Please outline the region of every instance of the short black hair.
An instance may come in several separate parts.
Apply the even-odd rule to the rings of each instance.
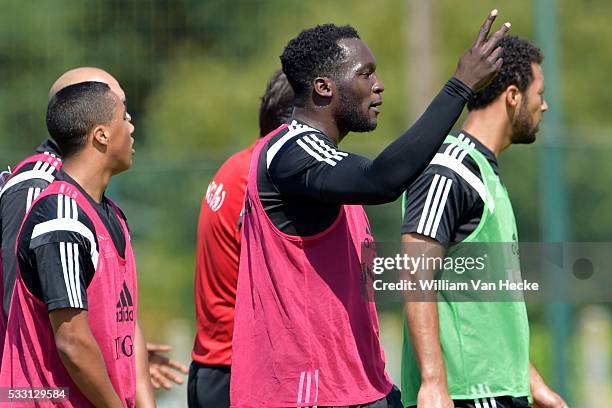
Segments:
[[[108,85],[100,82],[88,81],[67,86],[56,93],[49,101],[46,116],[46,123],[49,134],[57,143],[64,157],[68,157],[78,152],[85,146],[88,134],[96,125],[109,124],[118,105],[118,99],[112,92]]]
[[[502,53],[503,63],[502,67],[500,71],[490,84],[474,95],[468,103],[468,110],[483,108],[491,103],[511,85],[515,85],[522,93],[526,90],[533,80],[532,63],[541,64],[544,57],[542,51],[537,47],[528,41],[515,36],[506,36],[501,40],[499,44],[503,49]]]
[[[269,80],[264,94],[261,99],[259,114],[259,118],[260,136],[263,137],[287,121],[291,117],[293,108],[294,93],[292,88],[288,82],[286,76],[280,69],[273,73]]]
[[[283,71],[292,87],[295,94],[295,106],[303,106],[311,90],[312,80],[318,76],[324,76],[333,78],[337,76],[338,64],[344,56],[343,50],[338,44],[338,40],[350,38],[360,38],[356,30],[351,25],[337,26],[333,24],[323,24],[301,31],[298,36],[289,41],[280,57]]]

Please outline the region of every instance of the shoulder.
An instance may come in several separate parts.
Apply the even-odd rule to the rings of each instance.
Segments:
[[[26,217],[20,241],[27,242],[30,248],[53,242],[65,241],[70,242],[80,242],[97,248],[97,241],[94,224],[84,211],[80,208],[74,199],[60,194],[50,194],[42,197],[34,203]]]
[[[27,157],[15,166],[15,170],[6,178],[0,187],[2,187],[1,196],[19,191],[38,188],[43,189],[51,182],[55,180],[62,160],[52,153],[46,153],[40,153]]]
[[[416,183],[423,179],[430,180],[436,175],[452,180],[455,184],[468,192],[474,192],[480,194],[483,187],[482,178],[478,164],[470,154],[472,150],[476,149],[474,142],[462,135],[452,141],[446,142],[442,145],[430,163],[420,177],[418,178]]]
[[[293,122],[288,128],[276,135],[268,141],[266,155],[266,166],[271,173],[294,174],[308,168],[315,166],[325,166],[334,167],[350,154],[342,151],[324,134],[318,130],[299,123]]]

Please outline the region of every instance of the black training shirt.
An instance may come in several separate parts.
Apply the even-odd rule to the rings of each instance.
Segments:
[[[462,241],[472,233],[478,225],[483,214],[484,202],[474,186],[469,183],[464,176],[446,166],[431,163],[407,190],[404,220],[402,228],[402,234],[415,233],[429,237],[434,239],[444,246]],[[465,167],[465,171],[469,171],[483,181],[477,163],[468,155],[466,150],[456,144],[444,143],[437,153],[454,158]],[[484,155],[496,174],[499,176],[497,160],[494,154],[474,137],[463,131],[458,137]]]
[[[355,154],[343,151],[328,136],[304,123],[293,120],[288,127],[271,138],[264,147],[259,161],[257,178],[260,199],[266,212],[277,228],[290,235],[309,236],[322,231],[331,225],[339,213],[340,206],[344,204],[381,204],[395,201],[425,168],[460,115],[465,104],[472,94],[471,89],[453,77],[443,88],[420,118],[405,132],[378,155],[374,160]]]

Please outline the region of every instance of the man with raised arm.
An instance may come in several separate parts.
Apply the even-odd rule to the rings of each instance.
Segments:
[[[361,204],[379,204],[395,201],[430,161],[473,93],[491,80],[502,65],[498,43],[509,28],[508,22],[489,38],[489,31],[497,12],[493,11],[486,19],[473,46],[461,58],[454,76],[448,81],[420,119],[373,160],[340,150],[337,144],[350,132],[368,132],[376,128],[384,87],[377,73],[374,55],[352,27],[327,24],[305,30],[289,42],[281,56],[282,67],[295,93],[294,110],[291,122],[264,138],[255,148],[247,187],[233,345],[231,407],[357,406],[364,407],[400,407],[399,392],[392,384],[385,370],[385,357],[379,342],[377,317],[374,302],[362,297],[361,243],[373,240],[367,218]]]

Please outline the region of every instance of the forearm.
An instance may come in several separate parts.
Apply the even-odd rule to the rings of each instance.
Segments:
[[[148,353],[144,336],[138,322],[136,324],[136,337],[135,341],[136,353],[136,375],[137,379],[136,392],[136,403],[137,407],[155,407],[155,402],[152,385],[149,372]]]
[[[421,290],[417,292],[408,292],[405,296],[405,309],[409,335],[412,345],[415,358],[420,371],[422,383],[431,383],[442,387],[446,390],[447,386],[445,366],[439,336],[439,319],[437,299],[437,292],[433,290]],[[438,243],[418,234],[402,234],[402,250],[403,254],[413,257],[426,252],[428,256],[443,258],[446,249]],[[403,270],[403,277],[416,283],[417,287],[421,287],[419,281],[429,281],[434,279],[436,270],[422,268],[415,270]]]
[[[379,181],[389,190],[394,191],[397,198],[408,187],[430,162],[449,133],[472,94],[471,90],[457,79],[452,78],[437,95],[423,114],[412,126],[375,158],[369,171],[373,173],[383,175],[384,179]]]
[[[396,200],[427,166],[441,145],[461,113],[466,102],[471,94],[471,90],[455,79],[451,79],[444,87],[419,119],[397,139],[382,151],[373,161],[357,155],[352,155],[344,159],[335,168],[323,167],[324,174],[318,174],[302,180],[303,184],[312,183],[310,190],[318,192],[320,200],[342,204],[382,204]]]
[[[89,332],[89,336],[83,335],[76,339],[69,340],[63,339],[58,340],[56,335],[56,341],[58,348],[59,355],[71,378],[78,388],[91,403],[97,407],[121,407],[122,403],[115,391],[112,385],[101,353],[93,336]]]
[[[409,334],[415,357],[417,363],[420,371],[422,382],[434,382],[446,386],[446,375],[443,357],[439,339],[439,321],[438,316],[437,303],[433,302],[412,302],[410,301],[406,303],[406,311]]]

